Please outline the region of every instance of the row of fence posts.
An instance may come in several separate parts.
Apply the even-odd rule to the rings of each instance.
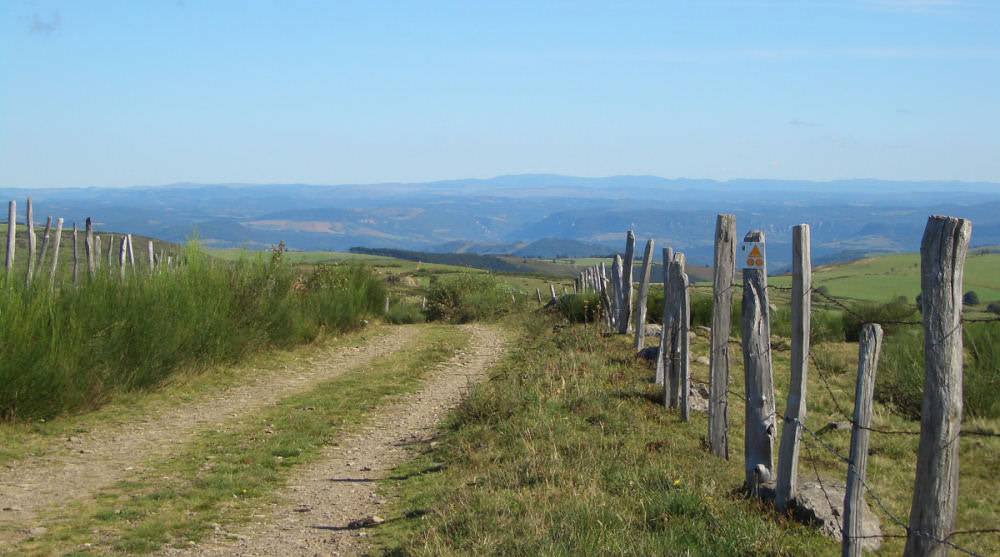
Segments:
[[[742,266],[742,350],[744,365],[745,426],[744,431],[745,488],[756,495],[766,486],[774,486],[776,510],[785,513],[797,496],[799,447],[806,420],[806,410],[812,283],[809,225],[803,224],[792,227],[791,350],[790,381],[776,471],[774,464],[774,443],[777,435],[764,232],[751,230],[744,238],[739,262],[737,256],[735,216],[720,213],[715,226],[712,321],[709,358],[708,451],[722,458],[729,459],[728,435],[729,334],[736,262]],[[934,215],[928,221],[921,245],[921,297],[925,350],[925,375],[917,469],[904,555],[940,555],[947,552],[956,511],[959,437],[962,405],[962,275],[971,233],[970,221]],[[678,409],[684,422],[690,418],[690,301],[684,254],[667,247],[662,250],[664,277],[664,312],[654,381],[663,387],[665,407]],[[860,335],[858,372],[843,520],[842,554],[860,556],[862,507],[876,368],[884,334],[880,324],[865,324]],[[623,335],[630,331],[632,264],[636,235],[627,231],[625,257],[615,256],[610,279],[603,264],[584,269],[575,280],[578,291],[599,293],[604,303],[606,327]],[[644,349],[645,315],[653,242],[648,240],[643,259],[634,329],[636,351]]]
[[[28,258],[25,279],[26,286],[30,286],[35,277],[36,267],[40,269],[45,261],[49,246],[53,217],[47,217],[40,248],[36,256],[37,239],[35,232],[32,198],[27,198],[25,221],[27,233]],[[88,276],[92,278],[102,264],[102,236],[94,234],[91,218],[87,217],[85,225],[84,247],[87,261]],[[7,244],[5,267],[7,283],[10,284],[14,264],[17,229],[16,212],[16,201],[9,201]],[[134,252],[131,234],[125,234],[120,237],[117,256],[120,275],[124,279],[127,267],[135,268]],[[54,289],[55,285],[64,220],[61,216],[56,222],[51,251],[51,262],[49,268],[49,289]],[[155,254],[153,242],[149,240],[147,246],[147,261],[149,274],[155,272],[164,260],[168,268],[172,265],[172,256],[164,254],[164,249]],[[72,279],[74,287],[79,284],[79,252],[78,227],[74,221],[72,234],[73,244],[73,262]],[[114,234],[108,234],[107,261],[109,272],[114,272],[116,239]]]

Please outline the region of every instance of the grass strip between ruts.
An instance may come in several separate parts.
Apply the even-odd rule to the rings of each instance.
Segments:
[[[120,553],[131,554],[149,552],[167,545],[181,547],[200,540],[216,526],[243,522],[274,497],[296,467],[315,459],[323,445],[335,444],[344,430],[364,422],[373,411],[418,388],[423,377],[468,344],[468,332],[449,326],[432,325],[424,327],[418,345],[401,350],[322,384],[312,390],[289,397],[255,415],[202,434],[171,459],[150,463],[147,470],[100,492],[95,501],[74,504],[54,512],[47,532],[22,542],[15,550],[27,555]]]

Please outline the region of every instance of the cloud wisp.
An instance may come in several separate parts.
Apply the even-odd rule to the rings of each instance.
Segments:
[[[58,12],[54,13],[49,19],[43,19],[37,12],[33,14],[30,29],[30,33],[48,35],[55,32],[59,29],[61,21],[60,16]]]

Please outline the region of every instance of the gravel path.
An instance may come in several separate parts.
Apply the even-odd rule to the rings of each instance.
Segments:
[[[202,555],[279,556],[356,555],[366,552],[368,532],[363,528],[352,528],[350,523],[378,516],[381,502],[376,494],[376,480],[384,477],[395,466],[408,460],[411,446],[429,442],[435,434],[440,417],[461,400],[469,386],[483,379],[502,354],[504,340],[500,329],[472,324],[464,327],[471,335],[470,346],[439,367],[424,383],[421,389],[401,401],[379,411],[371,422],[358,431],[348,433],[338,446],[325,448],[319,461],[295,474],[281,494],[281,502],[239,533],[228,533],[221,530],[209,540],[187,550],[168,550],[163,553],[172,557]]]
[[[167,456],[176,448],[191,440],[198,431],[211,427],[219,427],[296,392],[308,390],[317,384],[392,352],[402,349],[420,335],[418,326],[390,327],[381,334],[361,345],[344,348],[322,348],[305,352],[296,364],[279,370],[254,375],[247,383],[228,389],[209,399],[187,404],[175,404],[153,411],[144,421],[97,428],[66,440],[65,448],[48,455],[8,464],[0,473],[0,553],[5,545],[25,536],[34,526],[37,512],[47,507],[94,495],[100,489],[124,478],[147,459]]]

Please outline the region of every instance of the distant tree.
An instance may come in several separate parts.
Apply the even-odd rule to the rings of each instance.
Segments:
[[[963,305],[978,305],[980,302],[978,295],[975,291],[969,291],[964,294],[963,299]]]
[[[1000,314],[1000,302],[991,302],[987,307],[987,311],[991,313],[998,314]]]

